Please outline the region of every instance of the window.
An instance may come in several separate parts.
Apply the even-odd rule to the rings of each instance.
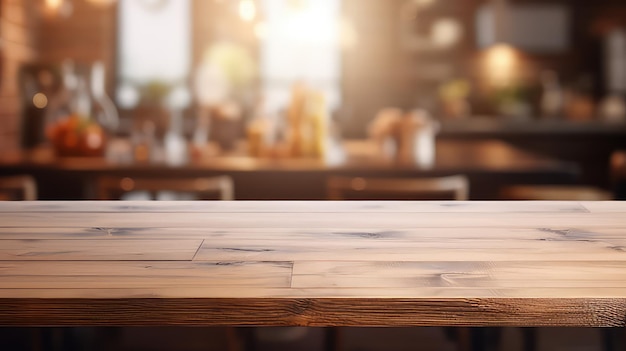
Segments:
[[[341,0],[255,0],[259,7],[260,23],[255,27],[259,42],[259,52],[258,63],[266,105],[272,111],[277,111],[288,106],[292,85],[297,82],[302,82],[325,93],[330,108],[338,107],[341,98],[340,89],[341,57],[339,40]],[[124,0],[119,2],[119,53],[117,102],[124,108],[132,108],[139,99],[138,90],[154,82],[188,91],[188,78],[191,71],[192,42],[191,37],[191,0]],[[241,0],[230,0],[234,6]],[[232,6],[233,11],[239,7]]]
[[[118,103],[123,107],[132,107],[138,100],[137,89],[152,83],[164,84],[170,87],[185,87],[190,70],[191,60],[190,9],[190,0],[161,1],[141,0],[124,0],[119,2],[119,32],[118,81],[120,85],[117,93]]]
[[[341,4],[340,0],[261,0],[263,14],[265,21],[261,37],[260,54],[260,68],[263,85],[263,91],[268,109],[276,111],[288,105],[292,85],[296,82],[300,81],[324,92],[330,108],[338,107],[341,98],[340,87],[341,62],[339,36]]]

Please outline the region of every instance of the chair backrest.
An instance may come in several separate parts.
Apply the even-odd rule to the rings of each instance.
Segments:
[[[32,201],[37,200],[37,187],[35,179],[31,176],[27,175],[18,175],[16,176],[12,176],[0,177],[0,200],[19,200]]]
[[[96,189],[98,198],[102,200],[109,200],[120,199],[123,194],[135,191],[146,191],[152,194],[152,199],[156,199],[155,194],[160,191],[171,191],[179,193],[187,193],[195,195],[196,199],[205,199],[234,200],[234,186],[232,178],[228,176],[217,176],[215,177],[187,178],[148,178],[126,177],[100,177],[96,182]]]
[[[360,199],[368,199],[375,200],[386,199],[390,200],[397,199],[431,200],[468,200],[469,194],[469,182],[466,176],[460,175],[426,178],[372,178],[354,177],[332,176],[327,179],[327,197],[331,200]]]

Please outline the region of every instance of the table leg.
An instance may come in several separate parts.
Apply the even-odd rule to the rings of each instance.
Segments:
[[[239,343],[239,341],[237,337],[237,332],[236,328],[232,327],[226,327],[225,329],[227,348],[228,351],[236,351],[240,350]]]
[[[457,345],[457,351],[472,351],[472,337],[470,328],[464,327],[459,327],[454,329],[454,338]]]
[[[244,345],[244,350],[247,351],[256,351],[257,348],[257,344],[254,332],[255,329],[253,327],[249,327],[247,328],[242,328],[241,331],[243,335]]]
[[[522,328],[523,346],[523,350],[526,351],[535,351],[536,347],[536,328],[530,327],[526,328]]]
[[[42,351],[43,349],[42,343],[43,343],[42,339],[42,335],[43,333],[42,328],[31,328],[29,332],[30,332],[30,347],[31,351]]]
[[[477,327],[473,327],[471,328],[470,329],[470,347],[472,351],[484,351],[486,346],[485,339],[486,338],[485,333],[485,328]]]
[[[602,336],[602,350],[605,351],[614,351],[615,349],[613,334],[613,330],[610,328],[602,328],[600,329]]]
[[[470,330],[470,340],[471,338],[470,346],[472,351],[493,351],[497,350],[500,343],[502,328],[484,327],[471,327]]]
[[[47,327],[42,327],[41,329],[40,327],[41,337],[41,350],[48,351],[56,351],[57,349],[57,343],[55,343],[55,336],[54,338],[55,331],[53,328]]]
[[[339,327],[329,327],[325,329],[324,351],[336,351],[340,350],[340,346],[339,341],[340,341],[339,332]]]

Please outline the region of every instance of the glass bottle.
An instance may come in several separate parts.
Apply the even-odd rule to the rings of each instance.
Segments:
[[[64,87],[60,99],[61,107],[58,112],[49,134],[58,156],[104,156],[107,136],[105,130],[112,133],[117,127],[117,111],[104,92],[104,76],[103,67],[93,66],[91,72],[84,66],[78,66],[70,61],[65,61],[62,66]]]
[[[550,71],[545,71],[541,73],[542,94],[540,104],[541,113],[543,118],[556,118],[561,117],[564,100],[564,95],[559,82],[556,72]]]
[[[21,147],[24,149],[31,149],[36,147],[45,141],[45,130],[52,115],[54,110],[54,99],[60,89],[61,83],[59,72],[52,66],[36,64],[24,64],[19,71],[19,83],[21,102]]]
[[[93,102],[91,108],[91,115],[109,134],[113,134],[116,132],[119,125],[119,117],[118,112],[114,104],[110,98],[106,93],[105,84],[105,68],[103,63],[98,61],[93,64],[91,68],[90,85],[91,98]]]

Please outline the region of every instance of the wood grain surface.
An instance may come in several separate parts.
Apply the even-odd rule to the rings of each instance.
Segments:
[[[0,202],[0,326],[100,325],[337,326],[626,326],[626,203],[612,202]]]

